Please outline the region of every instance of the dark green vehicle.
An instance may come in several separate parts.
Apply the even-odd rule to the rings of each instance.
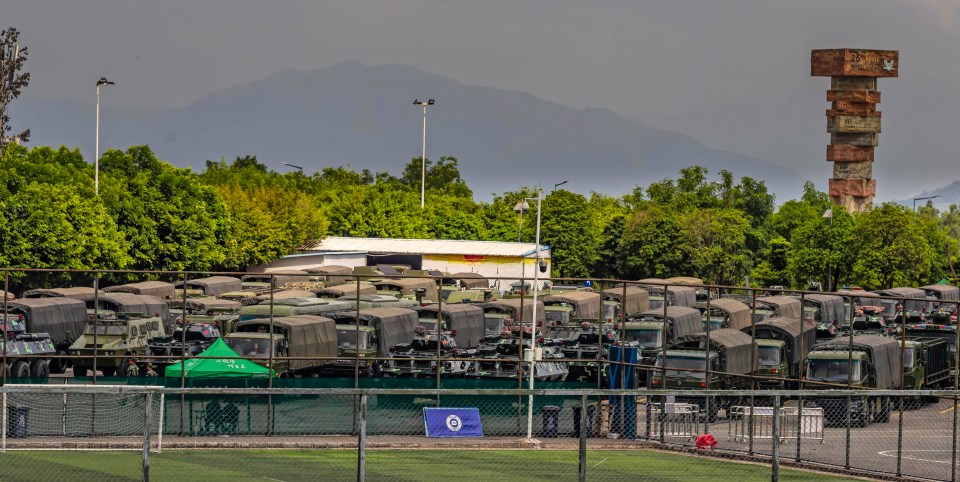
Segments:
[[[900,349],[897,339],[872,335],[852,336],[852,343],[846,337],[823,341],[817,344],[808,356],[804,381],[804,388],[825,391],[846,387],[859,388],[900,389],[901,360]],[[889,397],[854,397],[850,403],[850,414],[852,422],[858,426],[864,427],[873,422],[889,422],[891,407]],[[826,393],[821,397],[811,397],[804,400],[809,404],[823,408],[825,418],[829,423],[838,424],[845,422],[847,411],[847,397],[830,397]]]
[[[273,318],[272,331],[270,319],[254,319],[238,323],[236,331],[226,336],[224,340],[235,352],[259,364],[273,369],[281,378],[292,377],[309,377],[322,375],[336,360],[338,336],[335,321],[327,317],[311,315],[297,315]],[[272,354],[273,366],[269,367]]]
[[[183,280],[174,283],[175,289],[175,297],[183,298],[185,293],[187,298],[194,297],[204,297],[217,296],[224,293],[238,291],[242,290],[242,284],[240,279],[228,276],[212,276],[208,277],[193,279],[188,279],[185,284]]]
[[[210,324],[215,326],[223,333],[228,333],[232,331],[232,324],[239,320],[240,311],[243,305],[237,301],[209,297],[205,298],[189,298],[185,301],[173,299],[167,301],[172,315],[176,316],[174,325],[181,326],[185,324]]]
[[[627,286],[626,288],[622,287],[611,288],[601,291],[601,296],[603,300],[603,308],[602,319],[606,322],[618,322],[623,312],[626,316],[637,315],[650,309],[650,300],[648,290],[635,286]]]
[[[758,349],[758,364],[756,374],[766,377],[757,381],[757,388],[770,389],[796,388],[798,384],[794,381],[802,377],[801,364],[816,342],[816,330],[814,325],[798,318],[774,317],[756,323],[755,337]],[[742,330],[749,335],[752,327],[747,327]]]
[[[669,306],[667,310],[667,315],[664,319],[664,308],[656,308],[628,317],[623,329],[624,343],[628,346],[637,346],[640,352],[639,364],[646,366],[652,366],[655,362],[657,356],[661,353],[665,329],[667,345],[671,344],[681,337],[698,333],[702,331],[701,312],[695,308],[676,306]],[[649,377],[646,369],[636,370],[639,386],[646,386]]]
[[[767,296],[758,298],[757,297],[755,309],[753,309],[754,317],[758,322],[768,318],[779,317],[799,319],[802,311],[802,308],[799,300],[795,298],[787,296]]]
[[[681,306],[694,307],[697,302],[697,288],[684,284],[678,284],[676,285],[670,285],[667,289],[669,296],[667,299],[668,306]],[[640,287],[647,290],[649,294],[650,308],[657,308],[663,306],[664,298],[664,285],[643,285],[644,282],[669,283],[667,280],[656,278],[649,278],[638,281]]]
[[[757,351],[750,336],[738,330],[726,328],[711,331],[708,347],[706,333],[699,333],[681,337],[667,349],[665,362],[662,354],[657,357],[656,366],[662,370],[651,374],[652,388],[659,388],[689,390],[709,389],[716,390],[741,390],[750,388],[749,375],[753,375],[756,370]],[[741,403],[740,397],[718,396],[711,399],[708,416],[712,421],[717,418],[720,409],[726,410]],[[695,404],[701,408],[701,414],[706,408],[706,401],[704,397],[677,397],[676,401]],[[708,377],[706,372],[708,367],[710,372]]]
[[[485,326],[485,335],[484,339],[486,343],[496,343],[503,337],[509,338],[514,334],[519,332],[521,323],[528,325],[532,323],[534,305],[532,299],[506,298],[499,300],[478,304],[484,310]],[[538,300],[536,312],[538,323],[542,325],[546,318],[543,301]]]
[[[948,388],[952,385],[951,368],[951,358],[949,344],[945,339],[915,339],[903,342],[904,389],[933,389]],[[919,406],[924,400],[918,398],[913,401],[912,406]]]
[[[82,357],[73,359],[73,373],[75,377],[87,376],[88,371],[93,369],[95,346],[97,358],[97,368],[105,376],[124,375],[128,360],[144,356],[151,339],[165,334],[161,318],[137,313],[117,313],[113,316],[88,323],[82,335],[70,346],[70,355]],[[96,333],[96,343],[93,337]]]
[[[550,329],[560,327],[566,328],[579,326],[582,321],[595,324],[600,320],[602,300],[599,293],[587,291],[571,291],[543,297],[539,299],[544,305],[546,323]]]
[[[21,316],[27,333],[48,333],[56,349],[56,355],[51,361],[49,365],[51,373],[64,373],[69,366],[69,360],[66,356],[70,347],[83,333],[88,320],[87,306],[82,300],[65,297],[53,297],[49,298],[27,298],[7,301],[9,315]]]
[[[288,299],[275,300],[272,306],[269,302],[253,305],[245,306],[240,310],[239,321],[246,321],[258,319],[269,319],[272,314],[273,318],[302,315],[319,315],[339,311],[355,309],[355,304],[343,301],[315,298],[292,298]]]
[[[736,330],[743,330],[751,325],[751,308],[743,302],[733,299],[723,298],[710,301],[708,313],[707,311],[707,302],[700,302],[695,306],[702,312],[702,320],[703,326],[702,331],[706,331],[708,322],[711,330],[716,330],[724,328],[728,328]]]
[[[162,299],[172,299],[175,294],[175,286],[171,283],[160,281],[145,281],[141,282],[111,286],[104,289],[105,293],[126,293],[140,295],[146,295],[155,296]]]

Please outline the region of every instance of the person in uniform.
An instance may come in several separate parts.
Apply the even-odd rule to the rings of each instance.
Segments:
[[[145,372],[146,377],[151,378],[157,378],[158,376],[157,372],[154,370],[151,363],[147,363],[146,368],[146,374]]]
[[[139,367],[136,365],[135,360],[130,359],[126,371],[126,376],[131,377],[139,377]]]

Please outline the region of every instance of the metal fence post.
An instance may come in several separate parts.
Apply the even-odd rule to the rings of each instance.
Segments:
[[[586,394],[581,394],[581,408],[579,416],[580,416],[579,451],[579,481],[584,482],[586,479],[586,469],[587,427],[587,405],[588,399]]]
[[[142,480],[145,482],[149,482],[150,476],[150,462],[149,458],[150,440],[150,423],[153,394],[149,392],[145,394],[144,409],[144,435],[142,451],[143,451],[142,474]]]
[[[357,478],[358,482],[364,482],[365,478],[365,455],[366,433],[367,401],[367,396],[364,392],[360,397],[358,436],[358,443]]]
[[[773,409],[772,428],[773,432],[772,441],[772,467],[771,482],[778,482],[779,478],[779,471],[780,439],[780,396],[775,394],[773,402]]]
[[[800,319],[800,326],[799,351],[801,355],[799,363],[797,377],[797,388],[803,391],[803,382],[806,367],[805,350],[803,345],[804,339],[803,333],[806,325],[804,308],[805,304],[805,293],[801,292],[800,297],[801,306]],[[802,415],[804,404],[802,392],[797,399],[796,453],[795,462],[801,462],[801,442],[802,420]],[[812,349],[812,347],[807,347],[807,349]]]
[[[2,438],[2,442],[0,442],[0,452],[5,452],[6,448],[6,439],[8,419],[7,408],[7,393],[3,391],[2,398],[2,422],[0,422],[2,425],[2,432],[0,432],[0,438]]]

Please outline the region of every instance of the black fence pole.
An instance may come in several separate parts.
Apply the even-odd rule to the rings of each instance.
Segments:
[[[771,482],[778,482],[779,478],[780,435],[780,396],[776,394],[773,398],[772,437],[772,465]]]
[[[150,455],[149,457],[150,441],[151,413],[153,394],[147,392],[144,396],[145,403],[144,412],[144,435],[142,451],[143,452],[142,473],[142,480],[145,482],[149,482],[150,476]]]
[[[853,328],[855,313],[855,298],[850,296],[849,304],[850,308],[849,313],[848,327],[849,339],[848,345],[847,388],[850,389],[852,385],[852,357],[853,335]],[[852,403],[852,397],[847,396],[846,401],[846,408],[845,447],[845,469],[850,470],[851,431],[851,415],[850,411]],[[868,406],[864,406],[864,418],[868,419]]]
[[[580,418],[579,423],[580,430],[579,437],[579,481],[584,482],[586,479],[586,467],[587,459],[586,455],[587,445],[587,407],[588,399],[586,394],[581,394],[581,409],[579,415]]]
[[[7,341],[8,337],[7,333],[8,329],[7,317],[8,309],[9,277],[9,271],[4,270],[4,277],[3,307],[2,322],[3,339],[2,343],[3,355],[2,377],[1,385],[5,386],[8,372],[7,355]]]
[[[358,443],[357,476],[357,482],[363,482],[365,479],[365,458],[366,432],[367,404],[367,394],[362,394],[360,398],[359,417]]]
[[[800,356],[797,375],[798,380],[797,385],[798,390],[802,390],[805,367],[804,333],[806,326],[804,306],[805,308],[805,293],[800,293],[800,300],[801,306],[799,324],[800,324],[799,351]],[[804,404],[802,393],[798,396],[797,403],[796,445],[796,455],[795,460],[800,463],[801,457],[801,447],[802,415]]]
[[[899,477],[902,475],[902,459],[903,437],[903,425],[905,400],[903,395],[900,395],[899,400],[898,434],[897,441],[897,453],[896,476]],[[906,305],[906,300],[901,300],[901,306],[903,307],[901,319],[901,347],[899,359],[900,361],[900,382],[899,386],[901,390],[906,389],[904,385],[905,374],[904,373],[904,357],[906,337],[906,320],[907,312]],[[889,410],[889,400],[883,400],[884,407],[881,412]],[[918,353],[914,353],[915,358]]]

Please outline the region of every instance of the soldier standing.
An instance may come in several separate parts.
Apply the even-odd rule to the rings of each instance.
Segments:
[[[147,363],[146,368],[146,374],[145,372],[146,377],[151,378],[157,378],[158,376],[157,372],[154,370],[151,363]]]
[[[136,364],[134,360],[130,360],[128,366],[126,370],[126,375],[129,377],[139,377],[139,368]]]

